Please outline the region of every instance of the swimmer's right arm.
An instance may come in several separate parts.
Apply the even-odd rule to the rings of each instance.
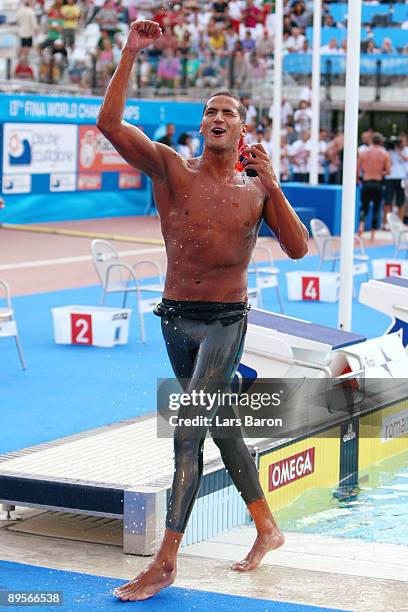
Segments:
[[[100,109],[97,121],[97,127],[112,144],[124,159],[131,165],[150,176],[160,177],[165,175],[165,166],[166,156],[172,153],[171,149],[162,144],[153,142],[139,129],[123,120],[128,83],[135,60],[140,51],[151,44],[162,35],[161,27],[156,22],[146,20],[133,22],[119,63],[106,91],[102,105]]]

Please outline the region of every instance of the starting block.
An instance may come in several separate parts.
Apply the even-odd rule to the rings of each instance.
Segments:
[[[372,308],[390,316],[392,321],[390,326],[386,333],[400,332],[404,346],[408,348],[408,279],[395,276],[379,280],[372,280],[361,285],[360,290],[359,301],[364,304]]]
[[[66,344],[87,345],[103,347],[112,347],[119,344],[127,344],[128,339],[131,308],[114,308],[91,306],[84,306],[70,305],[51,309],[54,328],[54,336],[56,344]]]
[[[336,272],[295,271],[286,273],[288,292],[288,299],[294,301],[311,301],[334,302],[338,300],[340,284],[340,274]]]
[[[408,260],[400,259],[372,259],[373,279],[380,279],[387,278],[393,276],[400,276],[408,278]]]

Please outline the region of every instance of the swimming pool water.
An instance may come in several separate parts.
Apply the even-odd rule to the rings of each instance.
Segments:
[[[313,533],[342,538],[357,538],[367,541],[408,545],[408,522],[407,518],[408,494],[408,451],[369,469],[360,482],[360,491],[352,501],[338,500],[333,496],[334,490],[315,490],[307,492],[289,506],[275,513],[281,528],[287,531],[299,531],[305,533]]]

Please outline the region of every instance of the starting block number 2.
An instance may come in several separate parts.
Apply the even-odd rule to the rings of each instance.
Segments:
[[[71,313],[71,340],[72,344],[83,344],[92,345],[92,314],[79,314]]]
[[[302,277],[302,299],[305,300],[320,301],[320,281],[319,277]]]

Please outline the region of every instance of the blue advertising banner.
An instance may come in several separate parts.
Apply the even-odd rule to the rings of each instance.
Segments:
[[[0,211],[0,222],[25,223],[98,217],[142,214],[149,209],[152,196],[150,183],[147,178],[126,163],[96,127],[96,121],[102,101],[100,97],[85,98],[5,94],[0,96],[0,136],[1,192],[6,201],[6,207]],[[201,142],[197,132],[202,118],[203,104],[199,103],[127,100],[124,116],[125,120],[141,128],[150,138],[157,140],[164,135],[167,123],[174,123],[176,130],[174,142],[182,132],[190,132],[198,154]]]
[[[99,97],[85,98],[66,98],[47,96],[17,95],[5,95],[0,95],[0,122],[29,122],[89,124],[96,123],[97,116],[103,99]],[[131,123],[154,126],[171,122],[178,126],[188,125],[197,127],[202,119],[203,103],[150,101],[138,100],[127,100],[124,116],[125,120]]]

